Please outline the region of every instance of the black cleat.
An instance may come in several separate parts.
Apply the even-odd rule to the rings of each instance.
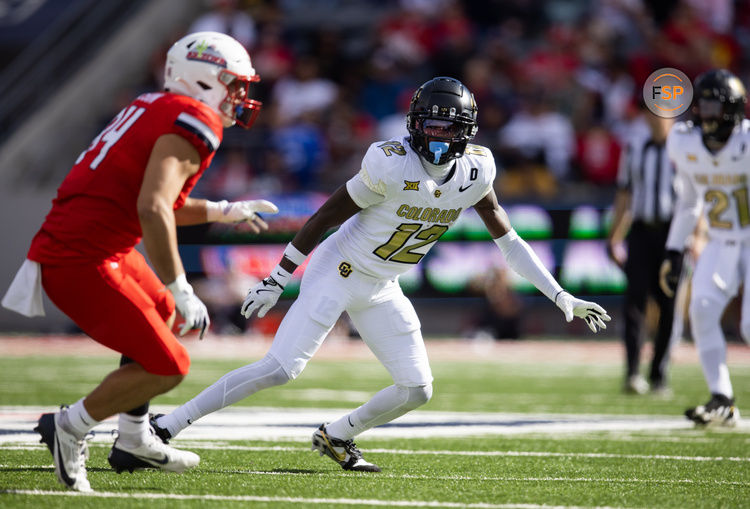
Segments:
[[[344,470],[368,472],[380,472],[381,470],[377,465],[367,462],[363,457],[361,452],[352,440],[346,441],[334,438],[328,435],[324,423],[312,434],[312,445],[311,450],[317,450],[321,456],[326,455],[341,465]]]
[[[721,394],[716,393],[711,395],[711,399],[706,404],[685,410],[685,416],[694,422],[699,426],[716,426],[735,427],[740,418],[739,411],[735,406],[733,398],[729,398]]]
[[[114,444],[108,455],[108,462],[118,475],[124,471],[132,473],[136,470],[154,468],[154,466],[144,461],[139,459],[131,454],[116,447],[117,443],[117,438]]]

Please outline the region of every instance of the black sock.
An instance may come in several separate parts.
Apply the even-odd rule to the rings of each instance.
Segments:
[[[149,409],[149,402],[147,402],[142,405],[126,412],[129,415],[136,416],[142,416],[147,414]],[[135,361],[124,355],[122,355],[120,363],[120,367],[127,364],[134,363]]]

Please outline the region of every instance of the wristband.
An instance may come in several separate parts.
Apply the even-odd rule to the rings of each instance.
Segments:
[[[206,200],[206,216],[208,222],[215,222],[220,221],[223,215],[223,211],[230,203],[226,200],[222,200],[217,202]]]
[[[299,266],[306,260],[307,256],[301,252],[290,242],[286,247],[284,251],[283,256],[296,265]]]
[[[554,300],[554,304],[557,305],[557,299],[559,296],[561,294],[565,292],[565,290],[561,289],[555,295]]]
[[[185,273],[181,273],[183,274],[178,275],[176,279],[172,282],[165,286],[174,294],[179,293],[187,293],[192,294],[193,292],[192,286],[188,283],[186,277]]]
[[[279,264],[271,272],[270,276],[283,290],[292,278],[292,273],[283,268]]]

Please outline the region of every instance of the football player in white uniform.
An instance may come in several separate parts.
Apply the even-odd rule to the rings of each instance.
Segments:
[[[685,243],[702,213],[706,218],[709,239],[697,262],[693,276],[689,312],[691,328],[711,396],[707,404],[686,410],[685,415],[699,425],[718,424],[733,427],[739,418],[726,361],[726,343],[720,323],[724,309],[743,283],[746,289],[750,288],[750,207],[748,191],[750,172],[750,121],[745,120],[746,89],[739,79],[726,69],[707,71],[696,79],[695,89],[697,123],[683,122],[675,124],[667,139],[667,151],[676,168],[677,203],[666,246],[667,253],[660,272],[660,282],[664,291],[674,294],[680,276]],[[745,341],[750,340],[750,300],[746,293],[742,305],[741,333]]]
[[[313,449],[329,456],[347,470],[378,472],[380,468],[364,459],[352,439],[366,430],[388,422],[429,401],[432,393],[432,376],[415,309],[399,288],[398,276],[419,262],[466,208],[474,206],[511,267],[528,279],[563,311],[568,322],[578,315],[596,333],[610,318],[602,307],[576,298],[564,291],[510,225],[506,212],[499,206],[492,186],[496,167],[489,149],[468,144],[477,131],[477,107],[470,91],[456,79],[439,77],[424,83],[414,94],[407,117],[409,137],[371,144],[358,174],[337,190],[298,232],[270,276],[250,290],[241,310],[248,319],[255,310],[261,318],[277,301],[293,272],[306,258],[328,229],[342,225],[316,249],[302,279],[300,294],[284,318],[267,355],[260,361],[231,372],[171,414],[153,418],[162,438],[169,438],[202,416],[240,400],[264,388],[282,384],[297,377],[324,340],[343,311],[347,311],[364,341],[386,368],[395,382],[358,408],[330,424],[322,424],[312,436]]]

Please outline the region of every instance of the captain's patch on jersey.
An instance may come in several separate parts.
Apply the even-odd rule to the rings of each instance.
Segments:
[[[412,190],[419,191],[419,185],[420,181],[410,181],[404,180],[405,188],[404,186],[403,190]]]

